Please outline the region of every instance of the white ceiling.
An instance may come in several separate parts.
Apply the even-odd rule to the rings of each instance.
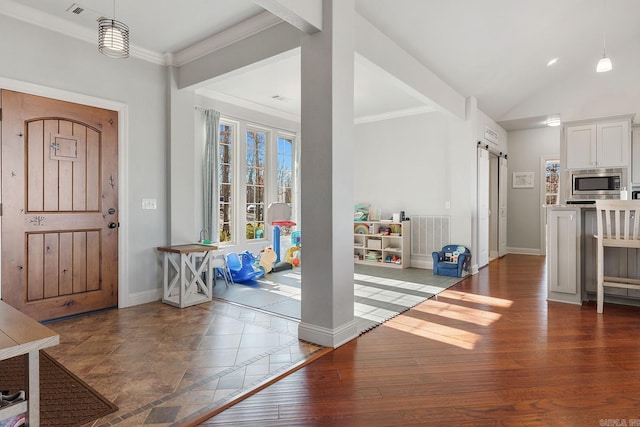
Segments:
[[[636,19],[640,14],[640,0],[607,0],[605,15],[602,0],[355,0],[357,11],[462,95],[476,97],[481,110],[498,121],[509,117],[509,112],[542,90],[588,73],[595,73],[595,64],[602,54],[603,22],[607,25],[607,55],[613,59],[614,71],[630,62],[630,55],[639,55],[640,29]],[[248,19],[258,17],[265,12],[251,0],[147,0],[125,1],[116,1],[116,17],[131,28],[132,52],[145,52],[147,57],[161,57],[166,53],[176,54],[204,39],[216,39],[222,32]],[[295,53],[242,73],[234,73],[227,79],[216,79],[209,90],[294,116],[299,115],[299,57]],[[96,38],[96,17],[113,15],[113,0],[0,0],[0,13],[42,25],[46,24],[90,41]],[[356,58],[355,116],[361,120],[402,112],[429,109],[419,99],[372,64]],[[505,121],[503,126],[527,126],[542,121],[537,117],[527,122],[526,118]],[[75,3],[86,10],[79,15],[66,11]],[[560,58],[555,66],[547,68],[546,63],[554,57]]]

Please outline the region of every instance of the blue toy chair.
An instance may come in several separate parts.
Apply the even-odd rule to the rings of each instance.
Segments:
[[[467,247],[460,245],[448,245],[443,247],[441,251],[435,251],[432,253],[433,261],[433,275],[443,275],[457,277],[462,277],[464,271],[468,272],[471,260],[471,253]]]

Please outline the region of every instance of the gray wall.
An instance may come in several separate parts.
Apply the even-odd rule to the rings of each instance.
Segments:
[[[507,246],[509,252],[540,254],[542,249],[541,232],[541,192],[545,189],[540,186],[541,158],[547,156],[560,156],[560,147],[561,127],[548,127],[537,129],[509,132],[508,172],[509,170],[508,183],[507,210],[508,214],[507,227]],[[534,172],[534,188],[528,189],[518,188],[514,189],[512,185],[512,177],[514,172]]]
[[[124,104],[129,112],[125,119],[126,151],[119,153],[127,181],[119,183],[125,198],[120,200],[121,227],[120,232],[121,247],[126,249],[127,258],[120,261],[127,267],[121,274],[120,288],[128,289],[126,298],[121,298],[121,303],[134,304],[158,299],[161,282],[161,268],[155,247],[167,244],[167,192],[166,71],[164,67],[133,58],[122,60],[108,58],[100,54],[95,45],[0,15],[0,79],[4,88],[15,89],[9,86],[32,88],[31,93],[41,94],[43,88],[51,88],[74,94],[79,94]],[[142,198],[157,199],[157,210],[141,210]]]

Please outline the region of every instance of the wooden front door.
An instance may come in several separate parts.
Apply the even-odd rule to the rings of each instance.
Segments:
[[[2,218],[1,239],[2,299],[37,320],[52,319],[117,306],[118,282],[118,229],[117,112],[10,91],[2,90],[0,96],[2,111],[1,133],[2,159]]]

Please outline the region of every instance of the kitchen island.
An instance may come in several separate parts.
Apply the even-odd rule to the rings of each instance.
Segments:
[[[579,205],[551,205],[547,207],[547,268],[548,300],[569,303],[580,304],[584,301],[596,301],[596,261],[597,243],[595,237],[597,230],[595,205],[591,204],[581,204]],[[640,278],[640,250],[625,248],[607,248],[604,265],[604,276]],[[640,291],[631,289],[611,288],[605,287],[605,302],[617,303],[640,306]]]

